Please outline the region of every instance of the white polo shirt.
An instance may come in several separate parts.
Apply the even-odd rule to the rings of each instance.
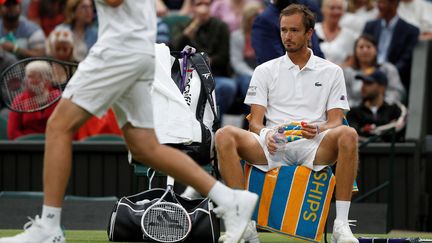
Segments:
[[[260,65],[254,71],[244,103],[249,105],[256,104],[266,107],[266,111],[265,115],[267,120],[266,127],[272,127],[284,123],[288,123],[294,121],[306,121],[310,123],[317,124],[323,123],[327,121],[326,111],[335,108],[340,108],[346,111],[349,110],[345,82],[342,69],[338,66],[313,54],[312,50],[310,50],[312,55],[304,67],[300,70],[298,65],[294,64],[287,55],[271,60]]]
[[[155,0],[124,0],[124,2],[117,7],[113,8],[100,1],[95,1],[97,10],[99,23],[98,30],[98,39],[95,46],[99,48],[102,47],[112,48],[114,45],[116,50],[136,53],[136,52],[154,55],[154,46],[156,35],[156,19]]]

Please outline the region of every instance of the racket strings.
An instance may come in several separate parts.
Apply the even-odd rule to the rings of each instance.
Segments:
[[[3,102],[13,110],[21,112],[30,112],[44,109],[57,101],[61,96],[63,88],[75,70],[71,67],[48,60],[30,60],[19,63],[4,72],[1,88]]]
[[[180,206],[173,203],[163,202],[163,203],[152,205],[146,212],[143,217],[143,229],[145,229],[146,233],[150,238],[163,242],[176,242],[181,240],[185,238],[188,234],[190,230],[190,220],[189,216],[185,210]]]

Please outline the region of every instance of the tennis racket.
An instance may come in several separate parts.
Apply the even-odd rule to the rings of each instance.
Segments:
[[[174,178],[167,176],[167,188],[165,192],[159,200],[145,210],[141,219],[141,227],[145,236],[155,241],[167,243],[170,242],[179,242],[185,239],[191,231],[191,220],[189,215],[177,200],[173,190]],[[172,197],[174,202],[169,202],[165,200],[168,195]]]
[[[20,112],[33,112],[42,110],[54,104],[59,100],[66,85],[76,70],[78,65],[77,63],[65,62],[51,58],[45,57],[38,57],[34,58],[28,58],[21,60],[6,68],[2,73],[0,77],[0,94],[1,102],[8,108],[13,111]]]

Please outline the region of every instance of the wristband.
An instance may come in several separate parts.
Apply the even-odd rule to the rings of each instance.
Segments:
[[[320,132],[320,129],[318,125],[316,127],[316,134],[317,136]]]
[[[266,140],[266,136],[268,132],[272,130],[273,129],[266,128],[262,128],[259,133],[260,138],[264,140],[265,142]]]

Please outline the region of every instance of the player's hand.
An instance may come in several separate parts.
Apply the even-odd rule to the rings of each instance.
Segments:
[[[275,140],[273,134],[274,136],[275,131],[269,131],[266,135],[266,142],[267,148],[270,154],[273,155],[277,152],[278,146],[278,145]]]
[[[311,139],[313,138],[320,133],[320,131],[319,126],[315,124],[311,124],[304,122],[302,122],[302,136],[307,139]]]
[[[374,125],[376,124],[367,124],[361,128],[361,130],[362,132],[371,134],[374,130],[376,126]]]

